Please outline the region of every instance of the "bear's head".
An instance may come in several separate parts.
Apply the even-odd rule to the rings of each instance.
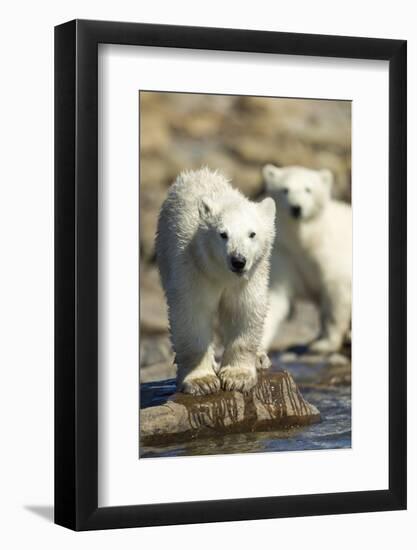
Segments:
[[[332,173],[328,169],[314,170],[296,166],[292,166],[279,168],[271,164],[267,164],[263,169],[263,175],[265,183],[266,193],[275,200],[279,210],[287,214],[293,219],[303,221],[314,219],[321,213],[330,199],[333,179]]]
[[[252,202],[240,195],[239,200],[232,199],[221,204],[205,197],[200,200],[199,209],[201,224],[198,244],[200,255],[204,257],[206,265],[210,263],[214,265],[216,272],[222,276],[229,274],[247,279],[262,259],[270,253],[275,235],[275,202],[269,197],[258,203]]]

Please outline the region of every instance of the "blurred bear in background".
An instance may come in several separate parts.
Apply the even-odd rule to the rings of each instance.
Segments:
[[[317,339],[310,344],[309,349],[316,353],[328,354],[339,350],[350,328],[351,313],[352,259],[352,213],[350,204],[332,199],[331,192],[333,177],[329,170],[313,170],[298,166],[277,167],[268,163],[263,169],[263,176],[265,184],[265,194],[275,199],[277,210],[277,226],[276,237],[271,257],[271,267],[269,297],[269,309],[264,329],[263,346],[268,349],[279,330],[280,324],[289,316],[295,299],[308,299],[314,301],[320,309],[321,331]]]

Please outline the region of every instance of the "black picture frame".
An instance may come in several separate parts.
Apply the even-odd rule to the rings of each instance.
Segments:
[[[55,523],[76,530],[85,530],[287,517],[406,509],[406,111],[406,41],[212,28],[205,28],[97,21],[75,20],[55,27]],[[384,490],[302,495],[112,507],[98,507],[98,352],[97,348],[98,320],[98,45],[103,43],[211,50],[382,60],[389,61],[389,488]]]

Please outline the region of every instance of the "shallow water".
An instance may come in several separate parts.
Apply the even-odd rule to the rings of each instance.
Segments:
[[[285,369],[292,373],[301,390],[303,396],[320,410],[321,416],[321,422],[310,426],[265,432],[217,435],[213,437],[204,439],[200,438],[190,441],[162,446],[144,446],[141,450],[141,458],[194,455],[221,454],[255,452],[273,452],[351,448],[351,389],[350,385],[322,387],[311,387],[320,372],[327,368],[325,364],[309,365],[299,363],[292,365],[285,364]],[[168,396],[175,392],[175,380],[167,380],[141,384],[141,408],[162,404]],[[274,369],[280,367],[279,361],[274,361],[275,365]]]

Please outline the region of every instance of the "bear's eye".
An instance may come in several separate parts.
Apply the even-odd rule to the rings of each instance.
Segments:
[[[226,232],[221,232],[220,235],[221,238],[225,240],[227,240],[228,236]]]
[[[283,193],[287,195],[289,191],[289,189],[288,188],[284,188],[283,191]]]
[[[249,234],[249,238],[253,239],[256,235],[256,234],[255,232],[252,232]]]
[[[305,190],[307,193],[311,193],[311,188],[310,187],[306,187]]]

